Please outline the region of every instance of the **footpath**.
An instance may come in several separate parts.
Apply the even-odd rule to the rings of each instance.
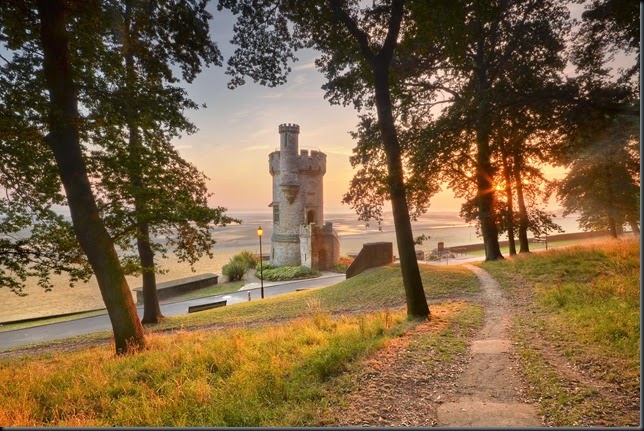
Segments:
[[[511,345],[508,329],[510,316],[508,301],[504,298],[497,282],[484,269],[466,264],[467,268],[475,273],[481,283],[482,301],[485,307],[485,323],[479,334],[473,341],[471,346],[469,362],[457,379],[455,385],[459,389],[457,393],[453,394],[437,408],[437,426],[462,427],[481,427],[485,426],[504,427],[538,427],[543,425],[538,418],[536,409],[530,404],[521,401],[520,382],[509,356]]]

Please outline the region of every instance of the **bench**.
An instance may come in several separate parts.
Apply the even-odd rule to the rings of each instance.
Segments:
[[[227,302],[227,300],[222,300],[224,301],[219,301],[208,303],[191,306],[188,307],[188,313],[190,313],[207,310],[210,309],[226,306]]]
[[[544,237],[534,237],[533,239],[533,243],[538,243],[545,244],[545,249],[548,250],[548,237],[546,236]]]

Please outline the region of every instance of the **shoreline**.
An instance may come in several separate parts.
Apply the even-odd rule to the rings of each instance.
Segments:
[[[52,291],[46,292],[40,289],[34,281],[29,283],[24,292],[29,295],[25,297],[18,297],[7,289],[0,290],[0,301],[4,302],[0,314],[0,321],[9,321],[85,311],[105,307],[95,277],[87,283],[79,283],[70,289],[67,278],[63,275],[55,276],[51,277],[55,287]],[[246,250],[256,254],[260,252],[256,229],[260,224],[264,229],[267,241],[264,245],[266,253],[270,250],[270,239],[273,227],[269,214],[258,213],[246,215],[242,224],[215,228],[213,233],[217,242],[212,251],[212,257],[204,256],[196,262],[192,269],[187,262],[180,263],[171,252],[166,258],[158,257],[156,263],[165,272],[157,274],[156,281],[161,283],[205,273],[221,274],[221,269],[234,255]],[[444,242],[445,248],[473,247],[471,249],[482,249],[475,227],[464,223],[457,213],[442,212],[421,217],[412,224],[415,236],[425,235],[431,238],[416,249],[426,251],[437,247],[437,242]],[[393,221],[386,217],[380,226],[376,223],[367,224],[358,220],[355,214],[342,214],[325,212],[326,220],[331,221],[340,238],[341,256],[359,252],[363,243],[378,242],[396,242]],[[576,221],[571,217],[557,218],[557,222],[568,232],[577,232]],[[132,275],[126,277],[131,291],[141,286],[141,278]]]

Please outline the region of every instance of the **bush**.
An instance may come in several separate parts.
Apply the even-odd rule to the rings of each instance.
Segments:
[[[284,281],[298,279],[314,278],[320,276],[320,271],[302,266],[292,267],[273,267],[269,265],[263,265],[263,276],[264,280],[275,281]],[[256,275],[259,279],[261,275],[259,269],[256,269]]]
[[[222,273],[229,278],[229,281],[237,281],[242,279],[248,269],[248,265],[244,262],[238,259],[232,258],[227,265],[222,266]]]
[[[248,269],[249,268],[254,269],[259,263],[259,258],[249,251],[245,250],[240,253],[234,256],[233,256],[232,260],[244,263]]]

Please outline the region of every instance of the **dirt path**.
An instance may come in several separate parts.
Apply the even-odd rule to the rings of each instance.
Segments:
[[[355,385],[360,389],[348,395],[346,404],[334,412],[335,420],[334,426],[497,427],[544,427],[534,407],[523,400],[522,387],[509,352],[511,345],[507,329],[510,318],[510,305],[502,295],[498,284],[486,271],[471,265],[464,265],[475,273],[481,282],[481,293],[476,295],[476,301],[484,305],[485,315],[484,327],[472,337],[472,344],[468,352],[449,361],[438,362],[429,368],[424,364],[437,354],[432,348],[425,348],[414,340],[428,332],[436,331],[437,315],[431,324],[423,324],[372,356],[356,377]]]
[[[482,299],[486,311],[484,327],[473,341],[470,352],[470,359],[462,374],[458,377],[456,385],[459,389],[458,393],[451,395],[437,410],[438,426],[480,427],[484,426],[531,427],[543,426],[537,415],[536,409],[531,405],[521,400],[521,384],[509,355],[511,344],[507,330],[510,316],[507,300],[503,297],[498,284],[489,274],[480,268],[470,265],[464,265],[476,274],[481,283]]]

